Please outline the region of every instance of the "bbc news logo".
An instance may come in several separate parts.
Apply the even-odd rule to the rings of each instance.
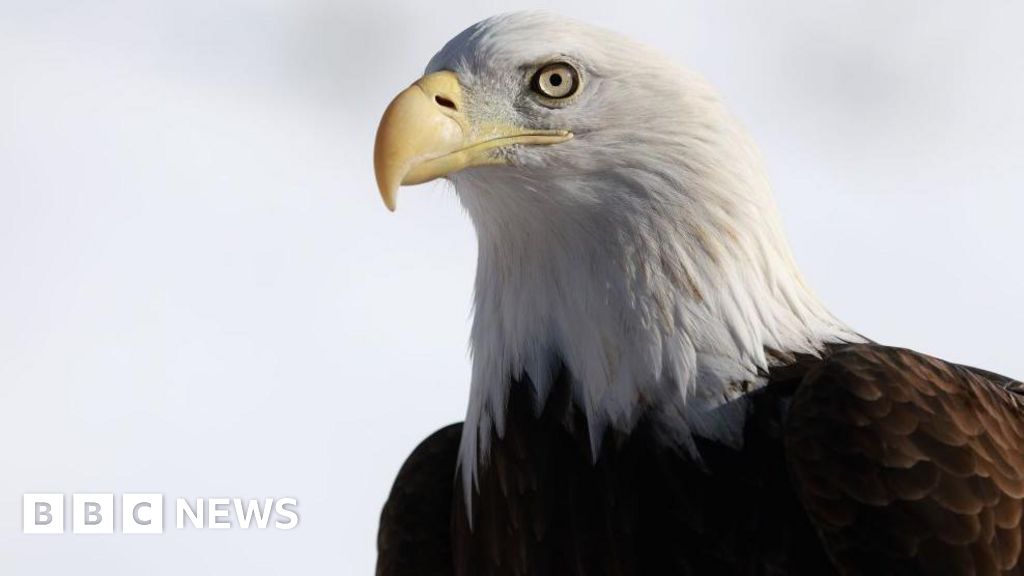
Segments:
[[[248,528],[288,530],[294,529],[299,524],[298,505],[296,498],[245,499],[241,498],[177,498],[174,502],[174,527],[179,530],[186,528],[211,529]],[[71,531],[75,534],[114,534],[116,514],[114,493],[76,493],[71,496]],[[119,500],[120,532],[127,534],[161,534],[164,530],[164,498],[162,494],[148,493],[124,493]],[[60,534],[65,532],[65,495],[61,493],[34,493],[23,495],[23,532],[27,534]]]

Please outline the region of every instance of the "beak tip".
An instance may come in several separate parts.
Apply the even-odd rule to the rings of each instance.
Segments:
[[[387,209],[391,212],[395,212],[397,207],[397,193],[398,185],[392,186],[381,186],[379,189],[381,197]]]

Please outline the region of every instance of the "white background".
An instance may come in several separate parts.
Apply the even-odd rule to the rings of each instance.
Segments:
[[[378,512],[403,457],[430,431],[462,417],[467,391],[467,337],[475,242],[469,223],[444,184],[403,190],[397,215],[385,212],[372,181],[371,152],[376,121],[392,95],[413,80],[444,41],[483,16],[540,3],[473,2],[353,3],[324,1],[4,2],[0,6],[0,572],[7,574],[371,574]],[[1021,377],[1024,276],[1024,75],[1022,71],[1024,5],[1019,2],[788,2],[580,2],[551,7],[650,42],[709,76],[764,150],[795,251],[808,278],[839,317],[874,338]],[[297,497],[302,524],[290,532],[169,530],[162,536],[21,535],[23,492],[76,492],[163,492],[169,502],[179,496]]]

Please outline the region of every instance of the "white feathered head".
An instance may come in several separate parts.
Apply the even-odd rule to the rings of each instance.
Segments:
[[[586,412],[595,444],[608,426],[628,430],[640,415],[657,411],[678,418],[681,440],[692,432],[727,435],[731,425],[713,411],[756,385],[771,363],[794,353],[815,353],[827,342],[859,338],[831,316],[806,287],[787,248],[758,152],[701,77],[672,63],[657,52],[614,33],[541,11],[499,16],[480,22],[455,37],[429,62],[426,75],[397,97],[383,116],[374,159],[382,195],[393,210],[397,186],[443,177],[450,180],[476,226],[479,243],[473,334],[474,373],[462,455],[468,481],[493,432],[501,434],[508,387],[515,382],[532,382],[542,403],[556,367],[564,367],[572,377],[575,402]]]

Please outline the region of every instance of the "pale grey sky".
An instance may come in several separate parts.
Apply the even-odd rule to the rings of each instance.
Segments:
[[[223,574],[368,574],[372,571],[377,514],[401,461],[422,437],[464,414],[468,376],[467,336],[475,241],[469,222],[443,184],[403,190],[399,212],[388,214],[375,192],[370,162],[375,123],[392,95],[416,78],[436,49],[465,26],[496,12],[543,6],[636,36],[703,72],[717,87],[763,148],[795,252],[807,277],[836,314],[872,338],[1022,377],[1024,195],[1024,75],[1020,74],[1024,5],[1017,2],[787,2],[562,2],[437,2],[224,1],[18,2],[0,1],[0,431],[6,464],[0,478],[0,571],[9,574]],[[162,536],[22,536],[22,492],[157,492],[177,496],[293,496],[299,499],[301,526],[289,532],[170,530]]]

